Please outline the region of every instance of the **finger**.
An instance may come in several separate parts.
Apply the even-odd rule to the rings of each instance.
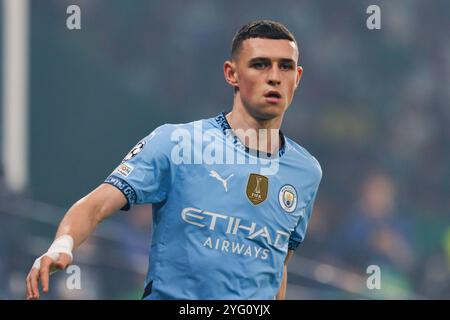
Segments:
[[[31,272],[30,273],[30,277],[31,295],[31,299],[38,299],[39,297],[38,283],[39,275],[39,270],[34,268],[33,268]]]
[[[57,268],[61,270],[67,268],[67,267],[72,261],[72,257],[71,259],[70,255],[63,253],[61,253],[56,263],[56,268]]]
[[[26,294],[27,292],[26,297],[28,301],[31,298],[32,294],[30,279],[30,273],[26,278],[25,285],[26,283]]]
[[[31,280],[31,274],[32,276],[31,270],[30,272],[26,279],[27,293],[27,298],[28,300],[32,299],[34,294],[33,295],[33,290]]]
[[[39,271],[39,275],[41,282],[43,292],[46,293],[48,292],[49,282],[49,273],[50,267],[54,262],[50,257],[44,256],[41,261],[41,266]]]

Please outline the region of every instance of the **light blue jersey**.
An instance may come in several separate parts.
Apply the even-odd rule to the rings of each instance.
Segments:
[[[284,262],[288,249],[295,250],[304,238],[322,174],[319,163],[303,148],[280,133],[283,142],[278,154],[268,158],[249,150],[233,134],[224,114],[220,113],[217,117],[179,125],[167,124],[159,127],[135,146],[121,163],[105,181],[121,190],[128,200],[125,211],[135,204],[153,203],[153,235],[150,252],[148,273],[146,278],[144,299],[274,299],[281,284]]]

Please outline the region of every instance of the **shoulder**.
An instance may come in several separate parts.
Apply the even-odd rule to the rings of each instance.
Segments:
[[[210,119],[202,119],[186,123],[166,123],[157,127],[140,141],[138,144],[142,149],[145,145],[152,145],[153,149],[168,151],[173,147],[181,142],[188,140],[193,140],[196,131],[201,130],[209,129],[213,127],[211,123]],[[148,150],[149,148],[144,148]]]
[[[157,135],[164,137],[169,137],[183,131],[191,133],[196,129],[203,129],[214,128],[212,121],[213,118],[206,119],[201,119],[185,123],[167,123],[162,125],[158,127],[147,136],[150,138]]]
[[[173,144],[173,137],[177,135],[177,132],[189,131],[192,126],[191,123],[181,123],[179,124],[168,123],[161,125],[156,128],[143,138],[141,142],[146,143],[169,145]]]
[[[296,159],[298,161],[303,165],[301,166],[306,166],[319,182],[322,177],[322,168],[318,160],[305,148],[293,140],[287,137],[285,137],[288,147],[291,152]]]

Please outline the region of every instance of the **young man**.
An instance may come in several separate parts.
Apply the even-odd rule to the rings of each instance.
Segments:
[[[94,230],[97,224],[119,209],[127,210],[134,204],[153,203],[154,231],[150,252],[149,266],[143,299],[281,299],[285,297],[288,261],[299,244],[303,241],[322,173],[318,162],[303,148],[283,135],[279,129],[302,75],[302,67],[298,66],[299,50],[293,35],[282,25],[273,21],[261,20],[244,25],[233,38],[231,60],[224,63],[225,80],[235,89],[232,111],[212,118],[181,125],[166,124],[158,128],[136,145],[103,184],[73,205],[60,223],[54,242],[46,253],[36,260],[27,278],[27,295],[29,299],[39,298],[38,284],[40,280],[44,292],[48,291],[50,270],[66,268],[72,261],[72,250],[80,245]]]

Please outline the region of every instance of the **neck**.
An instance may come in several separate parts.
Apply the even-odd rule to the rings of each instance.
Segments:
[[[278,151],[281,145],[281,139],[279,131],[283,116],[270,119],[259,119],[250,114],[241,103],[239,98],[239,104],[236,98],[236,94],[232,110],[232,111],[225,116],[227,120],[236,135],[244,145],[251,149],[273,154]]]

